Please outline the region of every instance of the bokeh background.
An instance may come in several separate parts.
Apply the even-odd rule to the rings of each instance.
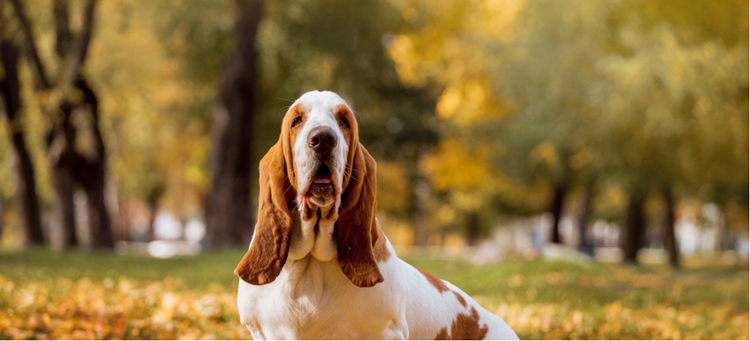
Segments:
[[[378,162],[378,219],[401,257],[460,286],[487,308],[503,317],[524,338],[748,338],[748,64],[748,1],[603,1],[479,0],[475,1],[209,0],[0,0],[0,338],[244,338],[250,335],[238,322],[234,299],[238,280],[231,272],[252,237],[257,201],[257,163],[278,138],[281,120],[288,106],[306,90],[334,90],[356,111],[362,142]]]

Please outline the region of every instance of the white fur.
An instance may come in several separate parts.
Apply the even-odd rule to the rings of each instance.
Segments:
[[[392,245],[387,240],[387,247],[392,256],[379,266],[385,280],[371,288],[360,288],[353,285],[343,273],[335,259],[321,261],[310,254],[300,259],[288,259],[283,269],[274,282],[259,287],[239,280],[238,305],[241,321],[251,332],[254,339],[434,339],[443,326],[451,333],[451,325],[458,313],[470,314],[470,308],[474,307],[480,314],[480,325],[487,325],[490,329],[485,339],[517,339],[516,334],[501,318],[484,309],[468,295],[450,283],[443,281],[450,290],[441,293],[416,269],[397,257]],[[467,308],[463,307],[455,297],[454,290],[466,300]]]
[[[315,165],[312,161],[314,157],[314,151],[308,146],[307,139],[309,132],[314,128],[320,126],[329,126],[337,133],[338,143],[333,152],[335,156],[334,164],[331,170],[333,183],[336,193],[341,193],[344,170],[347,152],[349,147],[334,115],[336,107],[341,104],[347,105],[345,101],[336,94],[328,91],[312,91],[304,94],[292,104],[291,109],[300,104],[305,108],[306,118],[296,140],[293,150],[297,170],[297,191],[304,191],[309,187],[316,170]]]
[[[291,245],[287,261],[279,275],[272,283],[258,286],[240,280],[237,301],[241,321],[251,332],[254,339],[434,339],[443,327],[451,335],[451,324],[459,313],[469,314],[472,306],[480,315],[480,325],[487,325],[489,329],[486,339],[517,339],[516,334],[502,319],[484,309],[461,290],[447,282],[443,281],[450,290],[441,293],[416,269],[398,258],[390,242],[386,239],[386,245],[390,255],[387,261],[378,264],[385,281],[369,288],[360,288],[352,284],[341,270],[336,259],[336,249],[333,237],[334,222],[322,219],[317,215],[310,221],[301,221],[299,211],[292,211],[293,221]],[[344,102],[336,94],[329,92],[311,92],[304,94],[294,105],[302,102],[309,116],[294,146],[295,160],[299,168],[298,189],[307,188],[309,158],[304,137],[315,125],[327,125],[333,128],[339,136],[342,159],[333,172],[334,183],[341,180],[347,147],[333,115],[333,107]],[[461,305],[454,293],[458,293],[466,300],[467,308]]]

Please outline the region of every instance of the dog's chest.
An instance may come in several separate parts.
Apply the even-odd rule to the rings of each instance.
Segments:
[[[261,286],[250,285],[241,281],[238,298],[238,306],[242,323],[248,327],[255,338],[280,339],[294,338],[299,339],[328,338],[355,338],[380,337],[396,314],[391,305],[378,302],[379,292],[386,286],[370,288],[358,288],[352,285],[335,262],[320,262],[310,256],[286,264],[280,276],[272,283]]]

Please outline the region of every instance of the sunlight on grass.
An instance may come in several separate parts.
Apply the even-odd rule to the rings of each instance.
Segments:
[[[28,338],[97,339],[120,339],[124,338],[151,339],[250,338],[249,332],[239,324],[236,306],[236,295],[232,285],[224,286],[210,286],[205,290],[195,290],[181,284],[179,280],[169,277],[162,281],[139,281],[126,277],[115,279],[107,278],[97,281],[84,278],[75,281],[65,278],[57,278],[44,281],[32,280],[16,283],[4,277],[0,277],[0,305],[7,307],[0,312],[0,338],[24,339]]]
[[[585,265],[564,262],[512,261],[480,267],[459,261],[438,261],[415,257],[407,261],[458,285],[485,307],[505,319],[521,338],[550,339],[698,339],[748,339],[748,268],[704,266],[678,271],[659,266]],[[161,260],[142,257],[79,253],[60,255],[39,251],[0,255],[0,338],[139,339],[222,339],[250,338],[249,332],[240,325],[236,305],[237,279],[232,273],[234,263],[242,256],[242,250],[205,254],[198,257]]]

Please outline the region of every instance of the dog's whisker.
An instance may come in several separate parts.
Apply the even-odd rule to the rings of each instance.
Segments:
[[[293,188],[293,186],[289,186],[289,188],[287,188],[284,192],[285,195],[289,190]]]
[[[347,175],[351,177],[351,178],[357,182],[361,182],[359,180],[350,173],[347,173]]]
[[[363,171],[355,169],[351,166],[348,166],[345,168],[351,171],[360,173]]]

